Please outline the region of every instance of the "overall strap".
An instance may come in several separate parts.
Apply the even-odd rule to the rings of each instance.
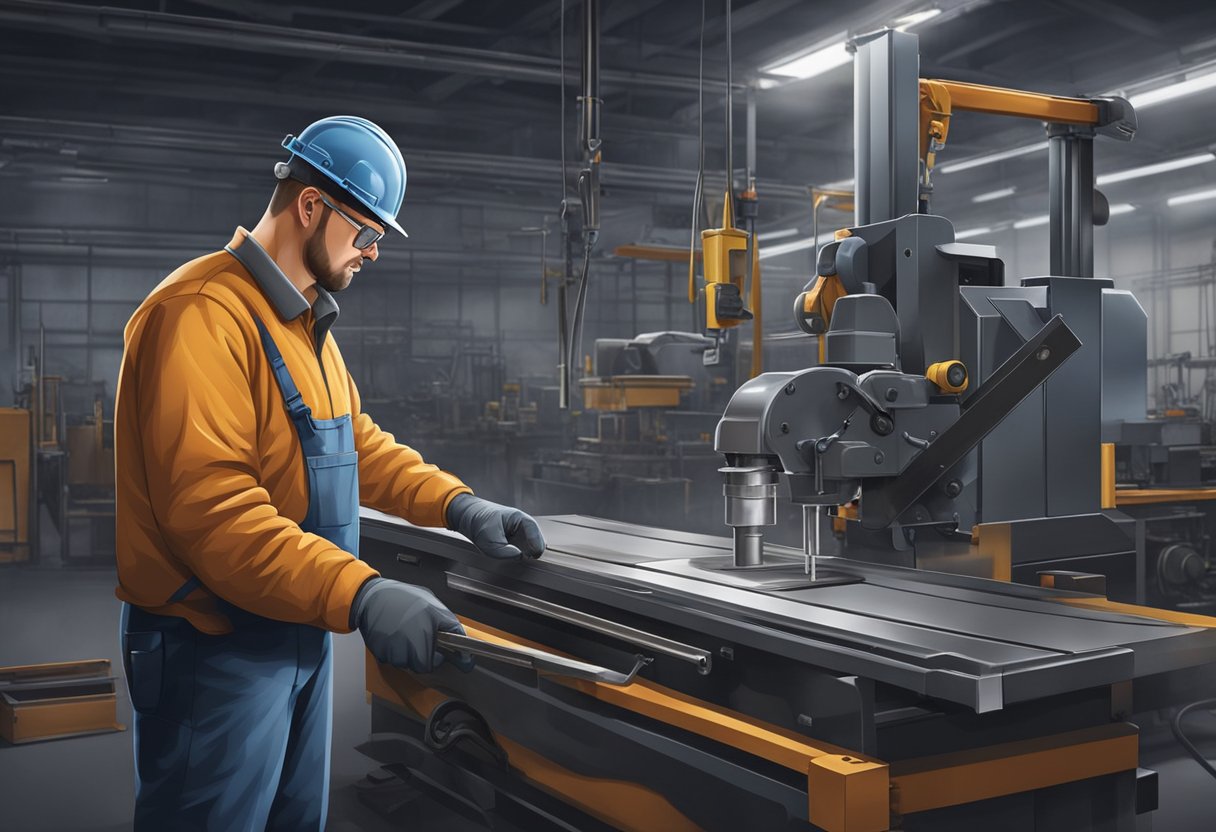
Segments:
[[[314,432],[311,420],[311,409],[304,403],[301,395],[287,367],[280,351],[261,319],[254,315],[254,320],[258,328],[265,353],[266,353],[289,415],[301,436],[311,436]]]

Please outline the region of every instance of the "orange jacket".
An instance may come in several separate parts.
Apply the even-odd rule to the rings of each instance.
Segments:
[[[220,251],[186,263],[163,281],[139,307],[127,325],[115,409],[118,598],[156,613],[184,617],[202,632],[217,634],[232,630],[215,601],[216,595],[246,610],[272,619],[310,624],[337,632],[350,632],[348,620],[355,592],[376,571],[326,540],[299,527],[307,512],[308,492],[302,450],[263,350],[253,315],[265,322],[315,419],[352,414],[362,503],[421,525],[443,526],[446,507],[455,495],[470,491],[459,479],[424,462],[418,452],[398,443],[361,411],[358,392],[332,336],[327,333],[318,351],[313,338],[313,315],[302,295],[294,293],[297,317],[284,320],[281,301],[272,302],[257,280],[230,252]],[[203,584],[178,603],[168,601],[193,575]],[[229,247],[257,245],[239,228]]]

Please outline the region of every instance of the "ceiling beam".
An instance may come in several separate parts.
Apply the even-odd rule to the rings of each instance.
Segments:
[[[555,58],[435,43],[350,35],[241,21],[40,0],[6,0],[0,7],[0,22],[14,28],[90,37],[104,34],[118,41],[190,44],[263,55],[270,54],[314,60],[332,60],[348,64],[397,67],[427,71],[461,73],[535,83],[552,84],[560,83],[560,68]],[[639,89],[662,94],[694,92],[698,86],[697,77],[605,68],[600,75],[605,86]],[[707,79],[705,87],[724,91],[724,83]]]

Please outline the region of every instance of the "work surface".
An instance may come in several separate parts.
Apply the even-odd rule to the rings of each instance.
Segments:
[[[1216,629],[1161,619],[1091,606],[1095,596],[832,558],[820,558],[820,569],[855,582],[812,587],[804,575],[801,554],[785,547],[766,547],[766,560],[774,564],[761,570],[727,570],[718,568],[732,553],[729,539],[578,516],[540,517],[549,548],[540,560],[523,563],[495,563],[479,555],[464,538],[445,530],[415,527],[402,519],[363,509],[364,556],[376,564],[376,542],[423,556],[425,565],[576,606],[579,598],[705,634],[704,648],[715,651],[719,643],[744,644],[840,673],[874,679],[983,712],[1059,693],[1216,662]]]

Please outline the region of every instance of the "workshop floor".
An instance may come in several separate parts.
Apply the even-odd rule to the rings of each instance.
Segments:
[[[0,739],[0,828],[8,832],[117,832],[131,829],[133,805],[132,735],[129,731],[13,746]],[[61,569],[0,566],[0,666],[108,657],[116,674],[122,673],[117,640],[119,605],[113,594],[115,582],[113,569]],[[353,785],[378,766],[354,748],[367,739],[371,712],[365,700],[362,640],[356,635],[336,636],[332,778],[328,831],[333,832],[377,832],[407,828],[413,832],[463,832],[479,828],[423,796],[409,805],[408,825],[390,823],[360,804]],[[126,726],[130,724],[130,703],[121,684],[117,719]]]
[[[132,759],[130,731],[17,746],[0,743],[0,828],[10,832],[74,830],[113,832],[130,828],[132,813]],[[63,570],[49,567],[0,567],[0,666],[107,657],[120,674],[117,637],[119,605],[113,595],[113,570]],[[419,798],[398,816],[399,825],[385,821],[358,802],[353,785],[376,766],[354,748],[368,737],[369,713],[363,690],[363,646],[358,634],[335,637],[336,658],[330,832],[394,830],[461,832],[480,829],[426,798]],[[1159,771],[1161,808],[1153,816],[1153,832],[1210,832],[1216,817],[1216,783],[1175,745],[1167,730],[1146,738],[1142,765]],[[1194,734],[1208,755],[1216,757],[1216,718],[1194,715]],[[119,698],[119,722],[129,723],[130,708],[124,688]]]

